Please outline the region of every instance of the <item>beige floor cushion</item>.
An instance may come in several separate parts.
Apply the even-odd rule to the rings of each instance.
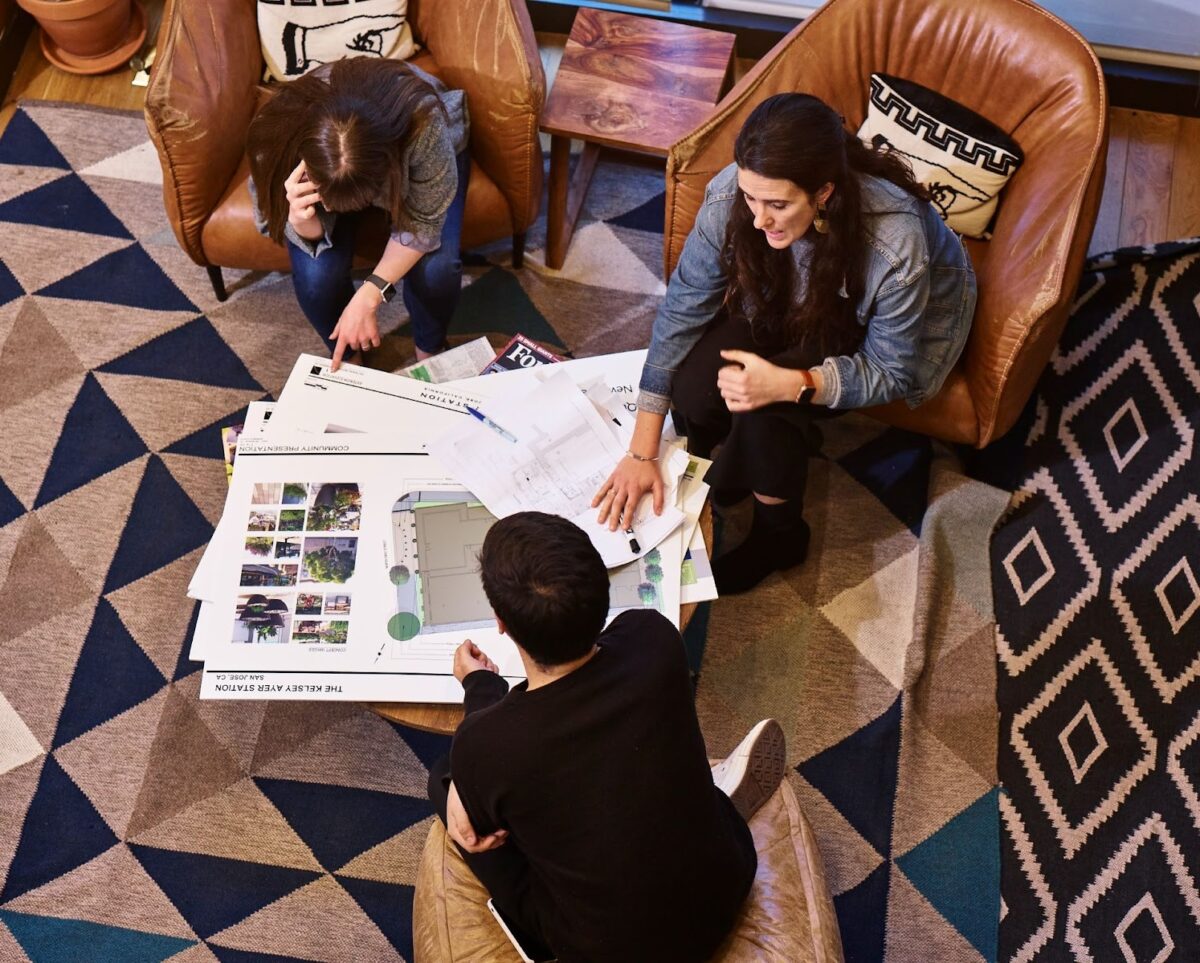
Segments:
[[[714,958],[712,963],[841,963],[843,958],[835,914],[815,839],[786,780],[749,823],[759,858],[755,882],[735,930]],[[432,827],[425,846],[417,878],[413,926],[416,963],[520,963],[520,959],[486,908],[487,895],[437,820]]]

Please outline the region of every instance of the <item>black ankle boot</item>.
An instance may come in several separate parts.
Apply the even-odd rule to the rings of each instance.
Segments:
[[[756,500],[752,525],[748,536],[739,546],[716,557],[713,562],[713,571],[717,589],[721,595],[738,594],[751,589],[773,572],[785,570],[803,562],[806,556],[811,532],[801,515],[802,506],[798,501],[769,504]]]

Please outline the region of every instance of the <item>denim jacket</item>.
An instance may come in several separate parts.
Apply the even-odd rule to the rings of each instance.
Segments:
[[[968,335],[976,301],[976,281],[969,257],[959,237],[944,223],[932,205],[883,180],[866,175],[862,183],[863,209],[869,247],[863,296],[857,307],[858,321],[867,328],[860,349],[853,355],[826,358],[821,366],[825,381],[824,400],[833,409],[850,409],[882,404],[902,397],[913,408],[935,395],[961,354]],[[728,282],[719,257],[733,206],[742,202],[736,183],[736,165],[730,164],[709,182],[704,200],[655,319],[649,349],[640,382],[638,408],[659,414],[668,411],[673,376],[723,303]]]

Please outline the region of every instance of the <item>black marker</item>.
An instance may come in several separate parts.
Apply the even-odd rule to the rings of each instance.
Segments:
[[[640,552],[640,546],[634,534],[633,528],[630,526],[625,529],[625,533],[629,536],[629,545],[631,552],[636,554]]]

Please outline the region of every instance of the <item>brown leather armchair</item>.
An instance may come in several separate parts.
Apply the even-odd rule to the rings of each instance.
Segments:
[[[749,821],[758,859],[754,884],[731,934],[708,963],[843,963],[844,957],[836,915],[816,839],[787,778]],[[441,821],[434,818],[418,867],[413,908],[414,963],[519,963],[520,958],[487,909],[488,894],[447,835]]]
[[[198,264],[207,266],[218,299],[225,300],[221,266],[258,270],[289,270],[287,251],[261,236],[255,228],[247,185],[246,133],[252,118],[270,92],[261,86],[264,64],[258,38],[255,0],[167,0],[145,107],[147,125],[163,166],[165,208],[182,249]],[[537,132],[538,117],[545,98],[545,77],[524,0],[408,0],[409,19],[422,50],[412,61],[453,87],[466,90],[471,117],[471,170],[462,244],[468,248],[512,235],[514,266],[521,266],[525,232],[538,215],[543,179],[542,155]],[[373,230],[363,231],[357,248],[365,263],[374,263],[388,236],[383,216]]]
[[[857,130],[865,117],[872,71],[913,80],[963,103],[1010,133],[1024,149],[1026,160],[1004,189],[991,241],[966,240],[980,285],[973,329],[964,354],[938,395],[914,411],[901,401],[868,411],[883,421],[952,442],[984,446],[1011,428],[1029,397],[1065,324],[1095,221],[1103,186],[1107,139],[1107,97],[1099,63],[1085,40],[1060,20],[1027,0],[831,0],[778,43],[724,98],[709,121],[673,146],[668,157],[664,265],[670,275],[712,176],[731,161],[735,136],[751,110],[766,97],[791,90],[813,93],[842,113],[849,129]]]

